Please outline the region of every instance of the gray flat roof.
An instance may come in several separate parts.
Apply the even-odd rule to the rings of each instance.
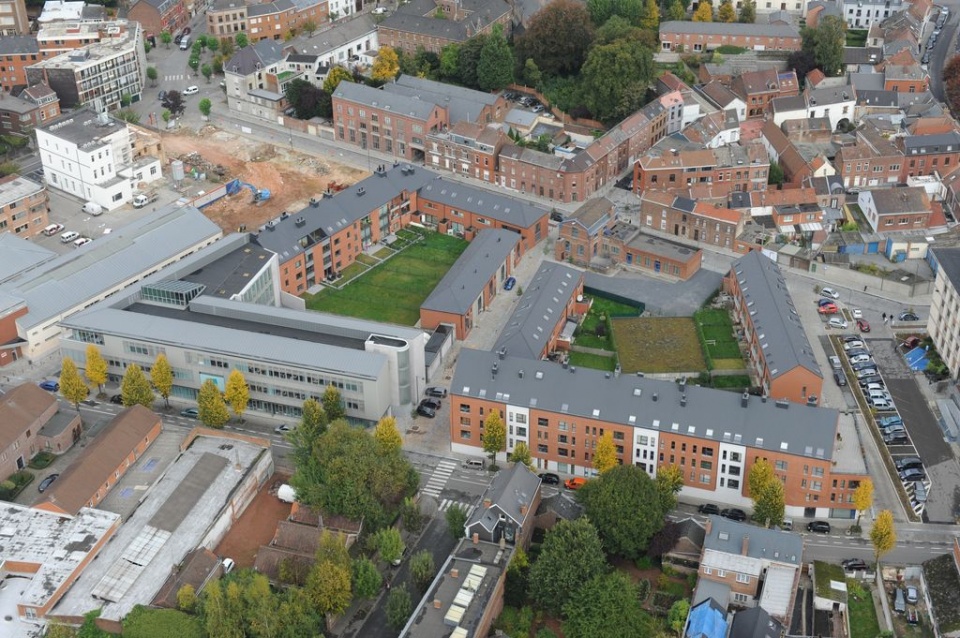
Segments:
[[[716,515],[710,515],[710,532],[705,535],[703,550],[712,550],[723,553],[739,555],[743,553],[743,541],[747,539],[746,555],[750,557],[780,562],[799,566],[802,562],[803,540],[801,534],[774,529],[769,529],[735,521]]]
[[[687,262],[696,257],[699,249],[690,247],[641,232],[632,240],[628,244],[630,247],[640,249],[646,252],[680,262]]]
[[[180,279],[183,281],[201,284],[205,287],[203,294],[211,296],[227,298],[240,293],[274,256],[274,253],[263,248],[252,242],[205,265]]]
[[[107,144],[104,138],[122,129],[127,129],[127,123],[105,114],[101,116],[91,110],[83,109],[82,110],[66,114],[48,122],[39,129],[45,133],[73,143],[81,147],[94,146],[98,144]]]
[[[376,32],[376,25],[371,14],[361,14],[348,20],[337,22],[335,27],[316,32],[310,37],[305,34],[301,35],[287,43],[287,47],[292,47],[300,56],[321,56],[327,54],[364,36]],[[288,61],[308,61],[306,60],[292,60],[293,56],[288,56]]]
[[[483,291],[484,288],[511,253],[520,240],[520,235],[512,231],[500,229],[487,229],[482,231],[473,239],[460,257],[444,276],[421,306],[422,309],[458,314],[465,314]]]
[[[66,313],[105,292],[154,269],[174,255],[200,243],[218,238],[223,231],[196,208],[169,206],[98,238],[84,247],[47,261],[0,285],[0,290],[25,300],[30,310],[16,322],[27,330]]]
[[[932,249],[939,268],[949,280],[954,289],[960,291],[960,247],[941,248],[936,247]]]
[[[837,410],[749,397],[747,407],[743,407],[741,394],[687,384],[682,393],[677,382],[630,375],[614,375],[597,370],[565,368],[552,362],[523,359],[509,354],[502,360],[497,353],[463,348],[449,389],[452,395],[501,401],[510,405],[598,420],[655,431],[674,432],[718,443],[723,442],[826,460],[832,459],[838,416]],[[680,405],[681,394],[686,395],[686,405]],[[496,375],[492,371],[494,362],[499,365]]]
[[[581,271],[554,262],[545,262],[540,267],[525,290],[515,310],[505,325],[494,346],[494,350],[498,351],[505,347],[509,355],[525,359],[539,359],[542,351],[561,316],[563,310],[577,290],[577,285],[583,275]]]
[[[4,255],[0,262],[0,285],[34,267],[57,257],[56,253],[29,240],[18,236],[8,230],[0,235],[0,255]]]
[[[757,251],[752,251],[732,264],[732,271],[736,276],[747,305],[744,309],[751,317],[771,378],[775,378],[797,367],[804,367],[822,378],[821,372],[791,296],[779,267],[775,262]]]
[[[332,96],[369,106],[382,108],[403,115],[423,120],[428,119],[437,105],[431,101],[373,88],[369,86],[352,82],[341,82]]]
[[[661,23],[659,29],[661,34],[665,33],[676,33],[737,36],[788,37],[800,38],[800,34],[795,26],[780,24],[754,24],[710,22],[667,21]]]

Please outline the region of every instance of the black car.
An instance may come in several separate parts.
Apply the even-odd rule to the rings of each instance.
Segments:
[[[428,397],[443,398],[447,397],[447,389],[442,387],[434,386],[426,388],[425,393]]]
[[[59,477],[59,473],[55,473],[48,476],[39,484],[38,489],[40,493],[42,493],[49,488],[52,483]]]
[[[898,472],[904,471],[911,468],[923,468],[922,460],[918,457],[904,457],[899,459],[895,460],[895,465]]]
[[[829,534],[831,530],[830,524],[825,521],[811,521],[807,526],[807,531],[810,532],[825,534]]]
[[[708,503],[707,504],[703,504],[698,507],[698,513],[706,515],[717,515],[721,514],[720,508],[716,504]]]
[[[859,571],[864,571],[868,569],[868,565],[863,559],[857,558],[853,558],[842,561],[842,565],[846,571],[850,572]]]
[[[555,474],[551,473],[542,473],[537,476],[541,479],[543,484],[550,485],[559,485],[561,481],[559,476]]]
[[[850,335],[842,338],[843,343],[847,343],[857,341],[861,341],[861,337],[860,337],[856,335]]]
[[[842,371],[835,371],[833,375],[836,383],[838,386],[842,387],[847,385],[846,377]]]
[[[416,411],[418,415],[423,416],[427,418],[435,418],[436,414],[435,410],[428,406],[422,404],[418,406]]]
[[[848,358],[849,359],[861,355],[870,355],[869,351],[863,348],[856,348],[845,352]]]
[[[862,361],[858,363],[851,364],[851,370],[858,371],[868,369],[876,368],[876,363],[872,360],[867,361]]]
[[[898,320],[902,321],[906,321],[913,322],[919,321],[919,317],[914,313],[907,311],[902,313],[898,316]]]
[[[420,401],[420,406],[425,406],[435,411],[439,410],[441,407],[441,403],[438,399],[427,398]]]
[[[896,431],[883,435],[883,440],[886,445],[898,445],[905,444],[909,441],[906,432],[902,431]]]
[[[743,510],[735,508],[728,508],[720,511],[720,516],[737,522],[741,522],[746,521],[747,517],[746,513]]]
[[[878,383],[882,382],[882,378],[878,375],[871,375],[866,377],[859,379],[859,385],[864,388],[871,383]]]
[[[116,395],[112,395],[110,399],[110,403],[120,405],[124,404],[123,403],[123,399],[121,394],[114,394]]]
[[[165,100],[167,96],[167,91],[165,90],[160,90],[158,94],[158,98],[161,102]]]

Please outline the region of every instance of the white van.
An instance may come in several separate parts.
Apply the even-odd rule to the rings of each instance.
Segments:
[[[103,212],[103,207],[93,202],[86,202],[82,208],[82,211],[93,216],[100,216]]]
[[[190,46],[190,35],[183,35],[180,41],[179,47],[181,51],[187,50]]]
[[[60,235],[60,239],[62,243],[68,243],[72,242],[80,237],[80,233],[73,231],[68,231]]]

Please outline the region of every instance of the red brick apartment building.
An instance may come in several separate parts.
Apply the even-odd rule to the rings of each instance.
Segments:
[[[128,11],[128,19],[140,23],[145,32],[156,34],[167,31],[174,35],[186,25],[190,17],[184,0],[138,0]]]
[[[721,46],[734,46],[759,51],[768,50],[797,51],[801,49],[802,41],[799,31],[794,26],[783,24],[753,24],[709,22],[667,21],[660,23],[659,29],[661,46],[664,51],[677,51],[692,52],[711,51]]]
[[[26,67],[53,56],[52,53],[40,50],[35,36],[27,35],[11,35],[0,38],[0,89],[9,93],[17,85],[27,85]]]
[[[35,455],[44,450],[57,454],[64,452],[71,447],[76,437],[80,436],[80,416],[74,411],[60,413],[57,397],[32,383],[26,383],[15,387],[0,397],[0,423],[4,424],[0,432],[0,475],[7,477],[25,468]],[[50,423],[50,428],[43,430]]]
[[[661,148],[665,142],[658,149],[643,156],[635,163],[633,189],[638,195],[642,191],[683,189],[698,185],[711,185],[715,197],[725,197],[732,192],[744,192],[766,190],[769,170],[769,158],[762,144],[730,145],[713,149],[683,150]]]
[[[894,232],[908,230],[924,229],[929,227],[932,214],[930,199],[923,187],[904,187],[892,189],[876,189],[861,192],[858,196],[858,204],[865,218],[874,232]]]
[[[327,0],[316,0],[309,4],[280,1],[246,5],[236,0],[222,0],[215,3],[206,11],[207,33],[222,39],[233,39],[239,32],[247,35],[251,44],[266,39],[285,40],[299,32],[305,23],[311,22],[315,25],[322,25],[328,22],[328,9],[329,5]]]
[[[302,210],[270,221],[259,232],[258,241],[264,248],[280,255],[280,283],[283,291],[298,296],[311,286],[336,276],[353,263],[362,251],[413,222],[435,228],[440,232],[458,235],[470,241],[483,229],[505,229],[519,235],[518,254],[523,255],[548,233],[548,211],[517,200],[462,184],[445,181],[435,173],[422,168],[399,164],[392,167],[378,167],[374,175],[336,194],[328,193],[314,199]]]
[[[697,201],[667,192],[649,190],[642,193],[640,205],[640,223],[642,227],[669,234],[689,240],[732,249],[736,249],[736,239],[743,230],[744,214],[721,205]]]
[[[680,383],[624,374],[617,375],[513,355],[511,350],[487,352],[462,348],[450,390],[450,432],[453,452],[481,454],[484,418],[493,410],[500,413],[507,427],[507,452],[521,442],[528,444],[536,468],[583,476],[594,476],[593,457],[599,438],[609,432],[614,437],[619,463],[637,465],[654,477],[659,468],[669,465],[680,467],[684,478],[683,495],[709,502],[750,506],[746,477],[758,458],[768,459],[784,482],[787,515],[814,517],[853,517],[852,491],[865,476],[861,471],[845,470],[837,455],[838,412],[831,409],[803,406]]]
[[[743,100],[746,106],[748,118],[763,118],[767,112],[770,102],[777,98],[799,96],[799,83],[794,69],[782,73],[772,69],[744,73],[733,78],[730,88],[732,92]]]
[[[28,133],[48,120],[52,120],[60,115],[59,99],[54,91],[48,85],[38,84],[22,90],[18,96],[8,95],[0,101],[0,130],[4,133]]]
[[[960,133],[954,130],[944,134],[912,135],[899,138],[899,145],[904,157],[903,168],[900,175],[901,183],[906,182],[907,177],[931,175],[935,172],[942,174],[952,171],[960,161]]]
[[[380,46],[388,46],[412,55],[419,49],[438,54],[449,44],[460,44],[479,34],[490,34],[497,23],[502,26],[505,37],[509,38],[512,28],[512,16],[511,5],[501,0],[434,0],[430,2],[415,1],[402,3],[378,25],[378,40]],[[438,12],[442,14],[443,18],[437,19]]]
[[[775,400],[785,400],[797,403],[818,403],[822,391],[823,377],[778,265],[760,252],[752,251],[737,260],[723,282],[723,289],[734,298],[734,321],[742,326],[752,370],[759,380],[764,394]]]
[[[19,175],[9,175],[0,179],[0,232],[10,232],[23,237],[36,237],[41,235],[44,229],[49,223],[49,199],[46,187]]]
[[[433,133],[428,136],[428,149],[426,155],[426,165],[434,170],[450,172],[492,183],[497,181],[497,160],[501,150],[509,139],[500,129],[471,122],[462,121],[454,123],[448,130]]]
[[[857,130],[855,145],[839,147],[833,163],[845,187],[869,187],[895,184],[901,182],[901,176],[906,163],[902,152],[893,141],[884,136],[878,129],[868,123]]]
[[[573,213],[565,218],[559,225],[559,238],[555,246],[555,258],[559,261],[568,261],[579,266],[589,265],[591,260],[602,255],[602,249],[604,233],[615,219],[613,202],[604,197],[597,197],[586,202]]]

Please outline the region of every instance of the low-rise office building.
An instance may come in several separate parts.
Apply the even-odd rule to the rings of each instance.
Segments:
[[[49,223],[49,198],[45,187],[27,178],[13,174],[0,179],[0,232],[9,232],[26,237],[34,237],[42,235],[44,229]]]
[[[927,329],[937,348],[937,351],[948,368],[953,379],[960,377],[960,322],[958,318],[960,314],[960,248],[932,248],[933,255],[938,265],[929,319],[927,323]]]

